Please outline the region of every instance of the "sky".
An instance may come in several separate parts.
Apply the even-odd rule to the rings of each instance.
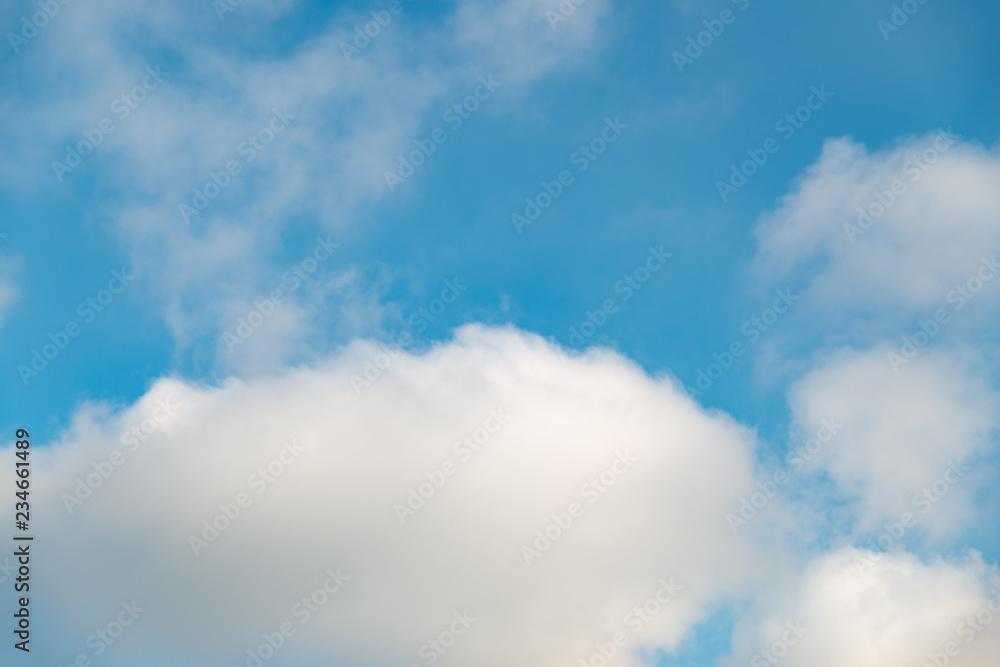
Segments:
[[[1000,283],[1000,89],[997,3],[929,0],[780,4],[749,0],[495,0],[332,2],[233,0],[191,2],[11,0],[0,9],[0,381],[0,482],[14,491],[18,428],[30,432],[33,551],[30,654],[6,644],[4,663],[34,665],[576,665],[993,666],[1000,643],[998,444]],[[0,552],[0,601],[18,608],[11,546]],[[15,536],[14,496],[0,510]]]

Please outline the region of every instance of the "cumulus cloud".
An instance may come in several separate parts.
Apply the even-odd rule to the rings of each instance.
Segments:
[[[1000,155],[944,131],[899,140],[895,145],[873,152],[849,138],[827,140],[819,159],[804,172],[791,193],[782,198],[776,210],[763,217],[756,231],[759,242],[755,268],[766,282],[797,280],[809,288],[802,304],[810,319],[825,326],[838,321],[846,312],[867,318],[866,327],[939,308],[948,308],[948,293],[977,274],[984,256],[991,260],[1000,249],[1000,192],[992,185],[1000,179]]]
[[[106,406],[86,406],[58,442],[36,451],[37,520],[48,548],[39,551],[40,595],[62,637],[77,638],[84,654],[88,635],[134,598],[145,611],[120,642],[108,649],[104,664],[131,664],[152,650],[183,664],[240,663],[286,620],[297,630],[280,650],[280,665],[317,660],[388,664],[423,663],[428,644],[467,611],[476,621],[446,652],[453,664],[526,665],[572,664],[621,631],[628,637],[624,652],[643,647],[672,648],[717,600],[743,591],[762,562],[752,547],[731,533],[722,516],[752,487],[754,436],[723,415],[705,413],[669,380],[653,380],[633,364],[606,350],[573,357],[533,335],[472,326],[421,356],[382,357],[380,348],[362,341],[318,366],[212,388],[163,379],[134,405],[115,413]],[[292,608],[339,570],[350,578],[303,624]],[[643,621],[625,621],[638,605],[657,612]],[[219,525],[217,538],[203,521]]]
[[[859,667],[881,667],[887,665],[989,667],[994,664],[1000,645],[1000,571],[984,564],[976,553],[959,562],[935,561],[927,564],[907,553],[880,554],[848,548],[815,559],[792,590],[785,589],[770,596],[761,614],[746,618],[735,632],[733,656],[722,662],[723,667],[750,664],[755,667],[779,663],[788,667],[838,667],[849,664]]]
[[[843,494],[857,503],[853,509],[860,531],[870,531],[884,521],[896,521],[907,511],[918,517],[921,528],[937,534],[960,527],[976,516],[971,502],[984,476],[983,455],[991,451],[997,423],[998,397],[977,365],[979,358],[926,350],[897,373],[891,369],[885,349],[879,348],[864,352],[843,351],[819,365],[789,390],[789,398],[794,418],[803,433],[815,433],[824,419],[833,418],[844,425],[831,444],[796,442],[793,450],[806,452],[794,463],[810,470],[827,472]]]

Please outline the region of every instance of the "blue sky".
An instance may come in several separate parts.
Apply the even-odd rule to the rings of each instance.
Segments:
[[[944,582],[995,582],[1000,546],[989,522],[996,511],[997,286],[988,284],[960,311],[946,296],[998,249],[997,202],[998,146],[997,4],[926,0],[892,32],[893,3],[638,2],[584,1],[559,23],[546,18],[560,3],[541,0],[406,2],[348,62],[341,48],[387,4],[246,0],[220,17],[211,3],[64,5],[28,40],[7,37],[2,58],[0,304],[2,432],[30,426],[56,477],[76,478],[73,463],[111,448],[119,425],[171,382],[202,401],[237,390],[302,392],[296,373],[331,373],[329,382],[348,391],[375,349],[408,333],[406,360],[418,366],[469,348],[470,375],[457,393],[487,398],[495,347],[517,357],[520,342],[488,342],[505,335],[549,342],[553,385],[572,395],[574,382],[616,385],[619,364],[654,379],[685,418],[749,427],[746,479],[768,478],[835,408],[847,423],[846,444],[794,476],[770,525],[748,541],[761,548],[780,535],[780,561],[796,573],[762,585],[754,576],[707,587],[645,643],[663,648],[659,664],[734,664],[753,655],[777,615],[820,605],[800,591],[823,590],[834,563],[898,515],[927,473],[963,456],[976,472],[893,556],[931,591]],[[895,373],[886,355],[943,307],[952,317],[913,360]],[[907,183],[879,223],[853,242],[841,230],[898,178]],[[283,301],[254,335],[230,350],[225,338],[277,288]],[[57,174],[52,165],[108,118],[115,129],[70,173]],[[317,658],[388,664],[391,650],[313,644]],[[746,350],[690,404],[681,395],[735,342]],[[522,229],[512,219],[560,176],[568,175],[551,205]],[[385,174],[421,144],[435,148],[404,182],[388,187]],[[14,1],[0,11],[5,33],[18,34],[39,5]],[[570,334],[610,300],[613,307],[581,350]],[[188,222],[178,208],[213,181],[220,193]],[[756,154],[751,175],[723,200],[718,184]],[[479,418],[441,405],[431,430]],[[31,374],[33,353],[62,339],[66,347]],[[933,149],[935,161],[911,180],[903,163]],[[432,319],[423,315],[450,285],[466,286]],[[442,399],[428,379],[407,400],[420,405]],[[677,58],[701,32],[706,47],[678,71]],[[47,660],[70,660],[77,640],[58,639]],[[127,655],[159,655],[152,629]],[[71,635],[80,618],[54,611],[50,623]],[[771,325],[751,324],[780,301],[791,306]],[[742,545],[732,553],[740,573],[757,561]],[[471,99],[475,107],[459,125],[448,109]],[[307,270],[319,242],[337,249]],[[609,582],[608,600],[628,596],[631,586]],[[832,638],[858,630],[828,618]],[[259,151],[246,148],[249,135],[269,138]],[[216,644],[202,655],[236,661]],[[404,401],[381,387],[373,401]],[[427,374],[452,382],[452,368]],[[86,301],[110,296],[100,312]]]

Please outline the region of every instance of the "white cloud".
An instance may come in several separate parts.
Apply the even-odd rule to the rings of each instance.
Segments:
[[[791,276],[809,286],[801,315],[824,326],[841,319],[845,311],[862,314],[867,318],[866,327],[883,320],[894,322],[934,308],[945,308],[948,292],[977,272],[984,254],[988,259],[1000,251],[1000,193],[994,185],[1000,178],[1000,155],[944,133],[933,132],[925,136],[902,139],[893,146],[871,153],[849,138],[828,140],[819,159],[805,171],[792,192],[782,199],[776,211],[763,217],[757,229],[759,244],[756,268],[765,281],[786,283]],[[873,217],[863,219],[858,209]],[[993,291],[993,303],[1000,292]]]
[[[606,0],[590,0],[581,3],[544,0],[504,0],[496,3],[478,2],[466,2],[456,13],[454,21],[455,41],[461,50],[479,62],[491,62],[501,77],[516,84],[528,83],[553,70],[582,60],[587,57],[587,51],[596,45],[602,30],[602,21],[610,20],[612,4]],[[545,12],[553,12],[566,20],[550,22]]]
[[[620,356],[600,351],[573,358],[533,335],[467,326],[454,341],[418,357],[403,354],[357,396],[350,379],[379,348],[361,342],[320,366],[210,389],[163,379],[135,406],[114,417],[99,408],[84,408],[60,442],[36,452],[36,478],[38,525],[48,547],[37,554],[38,569],[47,573],[41,595],[57,613],[61,637],[84,639],[123,600],[136,599],[148,615],[108,657],[134,661],[152,646],[171,646],[176,656],[232,665],[289,617],[299,632],[281,651],[288,664],[314,659],[392,664],[422,663],[418,648],[447,627],[453,614],[467,609],[480,620],[447,655],[454,664],[531,665],[574,664],[619,630],[627,633],[631,647],[673,647],[717,600],[743,590],[763,562],[742,537],[733,537],[723,517],[752,486],[754,436],[721,414],[706,414],[668,380],[653,380]],[[323,583],[326,569],[340,567],[352,578],[306,626],[291,617],[291,606]],[[114,449],[123,450],[124,462],[70,517],[60,498]],[[252,502],[220,537],[195,556],[188,538],[243,491]],[[172,398],[182,406],[135,452],[126,452],[117,435],[151,415],[157,402]],[[450,458],[458,471],[402,526],[394,508]],[[627,613],[654,595],[662,577],[684,587],[674,600],[636,635],[624,621]],[[520,549],[578,501],[583,515],[528,567]],[[258,496],[248,476],[278,457],[284,440],[296,440],[305,450]],[[468,461],[452,445],[468,434],[482,441],[491,411],[506,420]],[[581,488],[612,465],[618,477],[600,493]]]
[[[495,96],[519,97],[544,77],[565,70],[592,55],[610,5],[606,0],[590,0],[554,32],[543,16],[548,3],[537,0],[510,0],[500,3],[465,0],[444,20],[430,26],[409,3],[361,54],[347,62],[339,44],[352,41],[357,20],[371,20],[367,13],[340,12],[309,39],[265,60],[255,55],[261,36],[248,30],[265,22],[268,15],[289,10],[289,3],[242,4],[221,23],[209,3],[182,5],[115,2],[81,8],[69,4],[15,63],[22,75],[53,82],[42,91],[28,88],[20,107],[42,109],[10,126],[0,170],[6,181],[28,190],[58,185],[50,163],[65,159],[65,149],[108,117],[116,127],[76,171],[64,176],[67,189],[96,174],[102,189],[121,195],[103,204],[102,214],[114,218],[133,260],[162,298],[174,334],[181,343],[229,325],[225,318],[233,308],[255,298],[280,268],[272,253],[291,221],[313,220],[326,229],[338,231],[351,224],[359,207],[371,205],[389,193],[384,175],[422,134],[425,118],[438,126],[444,108],[474,92],[478,77],[492,74],[503,86]],[[232,159],[240,163],[243,171],[187,225],[178,211]],[[241,142],[267,125],[275,107],[296,117],[252,163],[237,151]],[[114,100],[142,82],[146,66],[161,66],[167,77],[123,120],[110,110]],[[145,34],[142,49],[118,39],[127,24],[127,34]]]
[[[861,353],[844,351],[814,369],[790,390],[789,398],[794,418],[804,433],[814,434],[823,419],[833,417],[845,426],[832,443],[824,446],[805,465],[807,469],[827,471],[845,495],[858,501],[854,509],[860,531],[871,531],[884,521],[897,521],[904,511],[917,515],[921,528],[936,533],[960,528],[975,517],[971,500],[984,476],[981,457],[990,450],[997,423],[998,397],[978,368],[976,358],[925,350],[897,373],[892,372],[883,348]],[[946,476],[950,483],[936,487],[944,493],[922,501],[914,498]],[[949,471],[952,462],[962,462],[971,468],[960,477]],[[798,441],[793,447],[800,448],[806,444]]]
[[[762,615],[747,617],[736,633],[733,656],[722,663],[726,667],[749,664],[753,667],[776,664],[786,667],[875,667],[911,665],[915,667],[952,664],[964,667],[992,667],[1000,650],[1000,572],[982,562],[976,553],[958,564],[939,561],[927,564],[906,553],[888,553],[872,564],[869,551],[844,549],[816,559],[805,572],[794,592],[775,592]],[[788,622],[797,627],[797,635],[788,630]],[[987,623],[974,620],[978,613]]]

